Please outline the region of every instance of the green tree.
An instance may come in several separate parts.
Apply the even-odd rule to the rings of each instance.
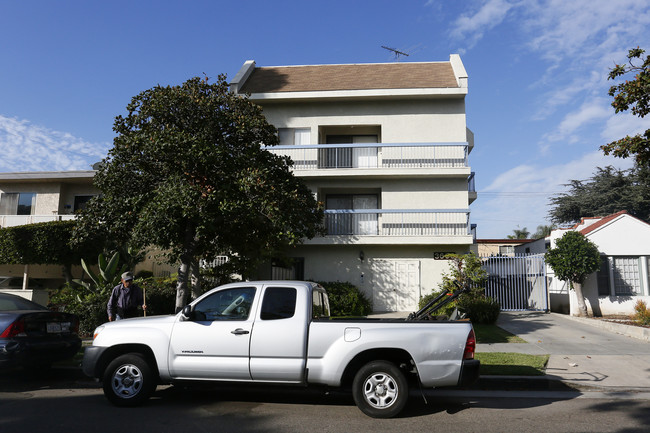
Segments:
[[[598,270],[600,266],[600,255],[597,246],[583,235],[576,231],[569,231],[557,240],[556,247],[546,252],[545,257],[547,263],[553,270],[558,279],[569,282],[569,287],[575,290],[579,309],[579,315],[585,317],[588,315],[585,301],[581,286],[588,275]]]
[[[530,234],[530,233],[525,226],[523,229],[513,229],[513,234],[507,236],[508,239],[527,239]]]
[[[101,164],[94,180],[103,195],[90,201],[80,216],[78,235],[81,240],[89,233],[99,233],[120,243],[127,242],[137,248],[154,246],[165,252],[170,263],[180,263],[177,284],[176,309],[182,308],[186,301],[189,270],[192,263],[221,254],[230,254],[231,262],[245,278],[261,261],[320,233],[323,212],[310,191],[290,170],[291,162],[288,157],[278,156],[261,148],[278,144],[277,130],[267,122],[260,108],[248,99],[229,92],[224,76],[220,76],[213,85],[207,79],[193,78],[178,86],[157,86],[133,97],[125,116],[116,116],[114,146]]]
[[[614,98],[612,105],[617,113],[629,110],[636,116],[643,118],[650,112],[650,55],[644,57],[645,50],[638,48],[629,50],[627,57],[628,64],[616,64],[609,74],[608,79],[614,80],[629,73],[635,73],[634,79],[612,86],[608,94]],[[606,155],[612,154],[617,157],[626,158],[633,155],[638,165],[646,165],[650,164],[650,129],[646,129],[644,133],[625,137],[600,147]],[[642,64],[636,64],[639,60]]]
[[[623,210],[644,221],[650,222],[650,171],[647,167],[637,166],[628,170],[618,170],[611,166],[603,168],[598,167],[596,173],[587,181],[573,180],[568,184],[569,192],[554,196],[550,199],[551,209],[548,216],[553,223],[561,224],[578,222],[583,217],[605,216]]]

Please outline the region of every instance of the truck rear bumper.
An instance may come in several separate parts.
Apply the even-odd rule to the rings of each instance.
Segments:
[[[471,360],[463,360],[462,362],[461,371],[458,383],[458,386],[467,386],[471,385],[477,381],[479,377],[480,369],[480,361],[473,359]]]

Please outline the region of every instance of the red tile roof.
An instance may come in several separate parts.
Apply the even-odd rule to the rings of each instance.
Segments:
[[[616,213],[603,217],[598,221],[590,225],[579,231],[581,234],[585,235],[589,233],[611,221],[620,216],[628,213],[625,209]],[[573,228],[577,228],[580,224],[584,223],[585,218],[582,218],[581,222],[575,225]]]

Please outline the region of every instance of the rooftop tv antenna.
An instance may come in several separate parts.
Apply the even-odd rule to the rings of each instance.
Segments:
[[[400,60],[400,56],[404,56],[408,57],[410,55],[409,54],[399,50],[385,46],[380,46],[383,48],[393,53],[395,57],[395,60],[399,62]]]

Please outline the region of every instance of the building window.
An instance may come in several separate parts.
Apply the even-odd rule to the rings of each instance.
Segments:
[[[514,256],[515,251],[514,250],[514,246],[512,245],[502,245],[500,246],[499,247],[499,255],[504,256]]]
[[[0,196],[0,215],[33,215],[35,208],[36,193],[2,193]]]
[[[614,292],[616,296],[632,296],[639,295],[641,292],[639,257],[613,257],[612,262],[613,274]]]
[[[80,210],[85,208],[87,204],[94,196],[92,195],[78,195],[74,197],[74,202],[73,211],[76,212]]]
[[[605,256],[601,256],[600,268],[597,272],[597,280],[598,296],[610,296],[611,294],[610,276],[609,267],[609,259]]]
[[[278,128],[278,134],[280,145],[306,145],[311,144],[311,130],[308,128]]]
[[[278,259],[272,260],[271,275],[271,280],[304,280],[304,258],[286,258],[284,259]]]

